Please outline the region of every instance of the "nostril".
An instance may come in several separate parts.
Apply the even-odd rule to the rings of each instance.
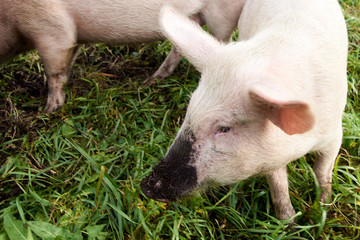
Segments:
[[[161,188],[162,183],[161,180],[158,180],[156,184],[155,183],[154,187],[159,188]]]

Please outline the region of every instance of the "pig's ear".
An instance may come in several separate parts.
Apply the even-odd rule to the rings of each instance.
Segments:
[[[315,122],[315,118],[310,108],[309,104],[304,101],[296,99],[293,94],[289,93],[288,89],[277,86],[267,83],[257,83],[252,86],[251,87],[249,92],[251,101],[264,113],[266,117],[286,133],[290,135],[304,133],[312,129]]]
[[[160,19],[160,23],[162,30],[164,34],[189,61],[201,72],[205,66],[208,61],[208,59],[222,44],[209,34],[205,31],[197,24],[185,16],[178,13],[173,9],[166,6],[161,10]]]

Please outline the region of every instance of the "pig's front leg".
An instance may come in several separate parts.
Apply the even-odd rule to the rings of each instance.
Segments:
[[[318,180],[320,187],[323,191],[320,196],[320,200],[322,203],[326,203],[330,200],[329,197],[331,193],[332,185],[332,173],[337,155],[338,155],[339,149],[341,145],[342,139],[342,130],[340,130],[338,136],[336,140],[328,144],[323,150],[318,152],[318,158],[314,165],[314,171]]]
[[[48,80],[48,96],[46,105],[44,111],[47,112],[53,112],[59,109],[63,106],[65,100],[65,96],[64,85],[68,80],[70,67],[76,52],[77,47],[73,45],[64,49],[60,48],[50,49],[51,53],[43,49],[39,49],[39,54],[42,58],[44,63],[45,70]]]
[[[267,175],[267,181],[269,185],[272,200],[275,210],[276,217],[281,220],[287,219],[295,215],[295,212],[290,199],[288,187],[288,183],[287,170],[285,166]]]
[[[75,27],[73,23],[65,16],[58,16],[58,18],[48,18],[53,20],[48,22],[48,24],[43,27],[43,31],[37,31],[32,33],[34,43],[43,62],[47,78],[48,86],[48,96],[46,105],[44,111],[47,112],[53,112],[61,108],[64,102],[65,98],[64,85],[67,81],[71,64],[74,58],[77,49]],[[34,30],[31,27],[30,30]]]

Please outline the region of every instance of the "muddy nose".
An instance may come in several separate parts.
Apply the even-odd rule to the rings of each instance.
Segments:
[[[194,162],[193,156],[196,156],[192,144],[195,140],[191,138],[192,134],[187,133],[185,136],[180,134],[175,140],[166,155],[153,169],[150,175],[143,179],[140,186],[145,195],[158,201],[166,202],[178,200],[180,197],[184,196],[197,186],[197,172],[195,166],[189,163]]]
[[[164,180],[156,179],[151,175],[147,176],[149,177],[144,178],[141,182],[140,186],[143,193],[148,197],[161,202],[166,202],[166,203],[177,200],[174,195],[174,197],[165,196],[164,193],[164,184]]]

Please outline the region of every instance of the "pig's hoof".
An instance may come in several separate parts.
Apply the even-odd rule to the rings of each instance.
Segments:
[[[290,219],[290,222],[294,222],[296,213],[292,205],[287,206],[285,205],[286,206],[281,206],[275,207],[275,214],[278,219],[282,220],[286,220]]]
[[[53,113],[57,111],[57,110],[61,108],[62,107],[54,107],[56,108],[52,107],[45,106],[44,110],[42,110],[46,113]]]
[[[48,113],[52,113],[58,110],[63,106],[65,97],[64,94],[49,94],[47,100],[46,105],[44,109],[44,112]]]
[[[63,105],[57,104],[46,104],[46,105],[43,111],[46,113],[51,113],[55,112],[63,107],[61,106]]]
[[[154,76],[152,76],[144,80],[143,84],[142,82],[142,87],[148,87],[154,84],[158,81],[160,81],[164,79],[165,78]]]

